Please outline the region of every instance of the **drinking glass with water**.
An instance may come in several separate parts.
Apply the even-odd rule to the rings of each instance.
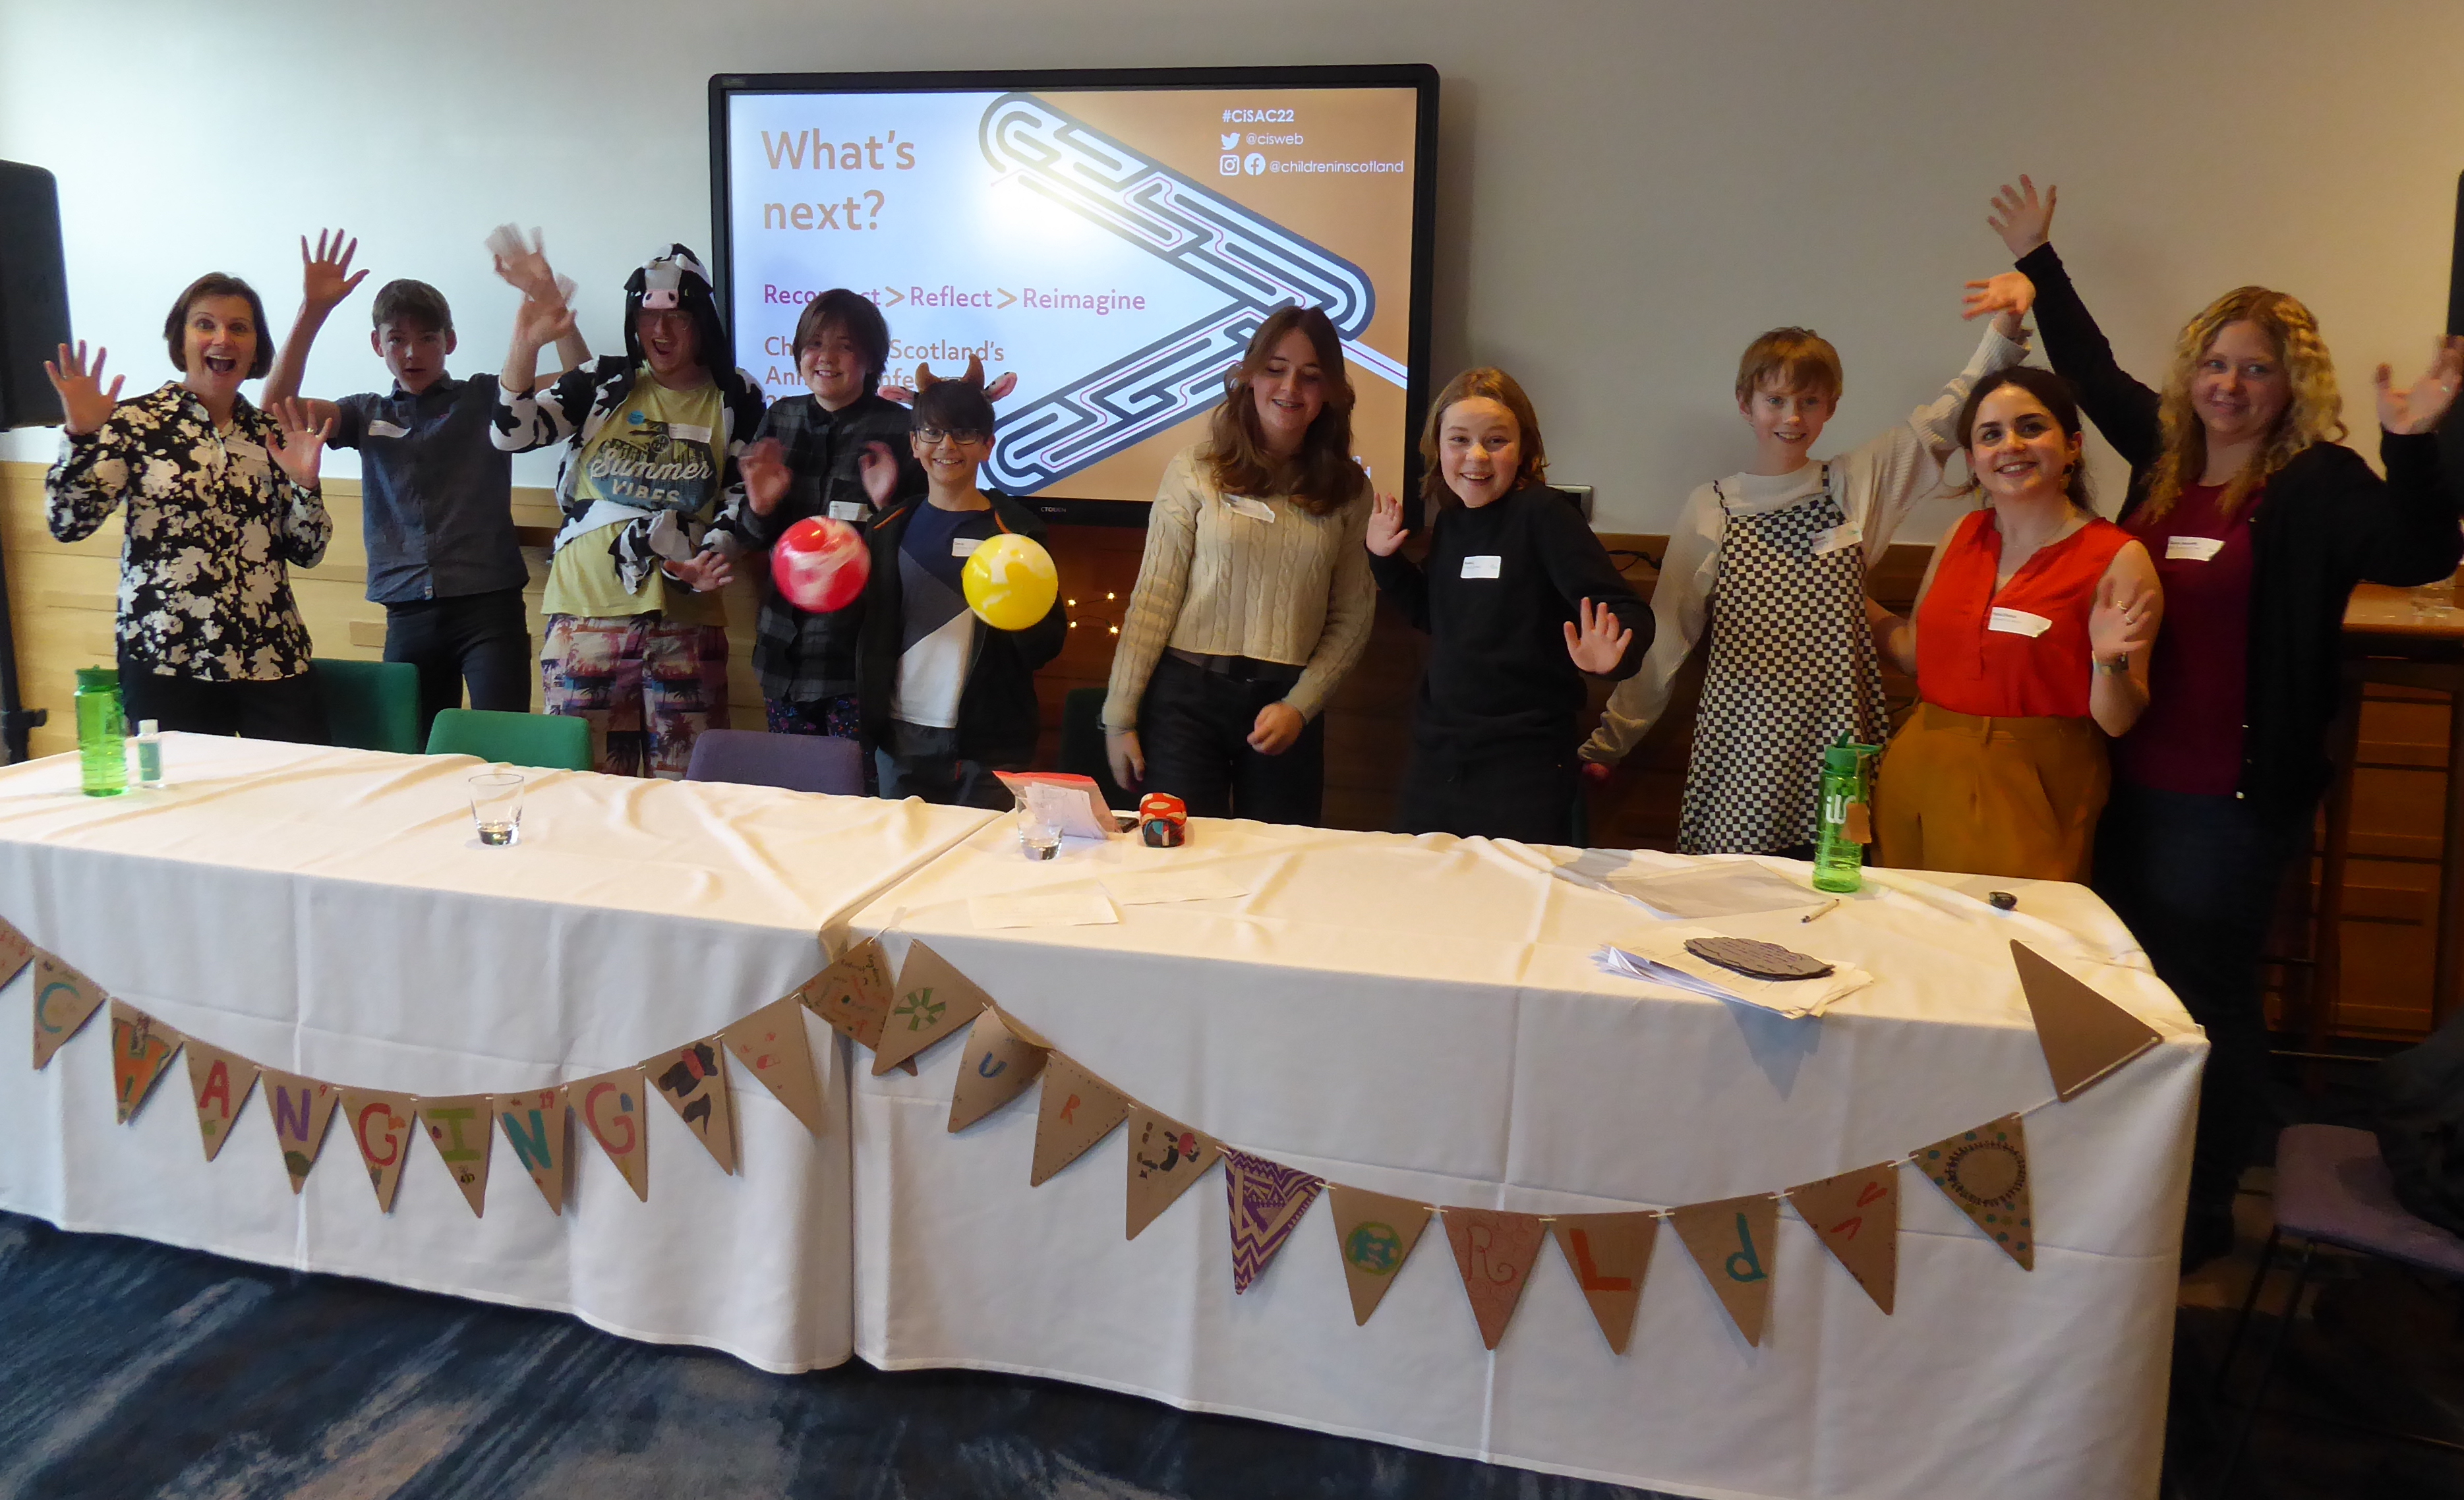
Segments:
[[[489,846],[507,846],[518,842],[524,782],[521,775],[508,772],[491,772],[469,777],[471,805],[480,843]]]

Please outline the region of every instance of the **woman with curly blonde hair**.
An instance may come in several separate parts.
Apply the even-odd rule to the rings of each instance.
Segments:
[[[2331,777],[2324,738],[2339,700],[2342,621],[2352,587],[2363,580],[2408,586],[2447,578],[2464,553],[2456,497],[2441,480],[2438,427],[2464,377],[2464,341],[2444,341],[2429,374],[2402,391],[2382,364],[2375,376],[2384,480],[2347,446],[2334,367],[2309,309],[2284,293],[2246,285],[2219,298],[2184,328],[2162,393],[2123,372],[2048,240],[2056,195],[2022,178],[1997,194],[1990,220],[2035,288],[2035,315],[2051,364],[2078,386],[2087,414],[2132,468],[2131,488],[2119,520],[2154,557],[2167,603],[2165,628],[2152,648],[2150,707],[2114,748],[2112,795],[2099,830],[2094,885],[2139,938],[2154,968],[2206,1029],[2212,1047],[2198,1124],[2183,1263],[2185,1270],[2232,1248],[2231,1201],[2263,1116],[2267,1044],[2258,962],[2275,893],[2294,858],[2305,855],[2317,800]]]

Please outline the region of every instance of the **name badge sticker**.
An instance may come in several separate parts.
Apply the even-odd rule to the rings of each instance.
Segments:
[[[830,501],[826,507],[828,518],[847,522],[860,522],[865,517],[867,506],[860,502],[845,501]]]
[[[2177,535],[2167,539],[2166,560],[2186,560],[2203,562],[2211,561],[2220,553],[2224,545],[2223,539]]]
[[[1277,519],[1272,507],[1260,500],[1245,496],[1227,496],[1225,502],[1227,508],[1239,515],[1271,523]]]
[[[712,430],[705,426],[679,423],[669,425],[669,433],[672,440],[694,443],[707,443],[711,440]]]
[[[1812,544],[1813,555],[1821,556],[1861,543],[1863,540],[1861,525],[1855,522],[1846,522],[1815,534]]]
[[[969,558],[979,549],[982,539],[963,538],[953,538],[951,548],[951,557],[962,559]]]
[[[409,429],[383,419],[370,419],[366,425],[366,434],[371,437],[384,438],[404,438],[409,435]]]
[[[1480,579],[1494,580],[1499,578],[1502,562],[1502,555],[1477,555],[1463,557],[1460,577],[1466,580]]]
[[[2021,610],[1996,606],[1991,611],[1989,623],[1990,631],[2014,634],[2032,638],[2039,637],[2049,629],[2053,622],[2047,617]]]

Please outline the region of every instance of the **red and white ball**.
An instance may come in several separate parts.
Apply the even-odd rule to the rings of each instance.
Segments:
[[[863,536],[848,523],[825,518],[806,518],[792,524],[771,550],[772,577],[781,596],[797,608],[809,612],[831,612],[847,607],[862,594],[869,575],[870,556]]]

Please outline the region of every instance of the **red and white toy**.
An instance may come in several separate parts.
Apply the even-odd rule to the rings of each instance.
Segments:
[[[849,606],[862,594],[869,578],[871,558],[864,539],[852,525],[832,518],[807,518],[794,522],[771,550],[772,577],[781,596],[797,608],[809,612],[831,612]]]

